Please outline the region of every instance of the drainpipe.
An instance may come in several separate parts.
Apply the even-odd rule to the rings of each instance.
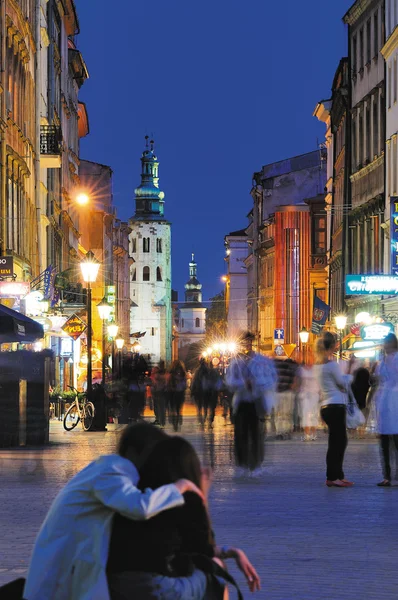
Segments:
[[[0,127],[0,215],[0,255],[5,255],[6,245],[6,192],[6,141],[5,137],[6,119],[6,69],[5,65],[6,45],[6,19],[5,0],[0,0],[0,25],[1,29],[0,34],[0,55],[1,59],[0,68],[1,74],[0,81],[2,89],[1,100]]]
[[[37,245],[38,259],[35,263],[38,268],[38,273],[35,273],[36,276],[41,273],[45,268],[42,263],[41,217],[41,192],[40,163],[40,126],[41,116],[40,112],[41,104],[41,0],[36,0],[35,13],[35,37],[36,43],[35,66],[35,137],[34,148],[35,156],[34,160],[35,194],[36,219],[37,229]]]

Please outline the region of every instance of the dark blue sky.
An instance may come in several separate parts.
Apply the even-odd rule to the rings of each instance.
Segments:
[[[87,63],[90,77],[81,90],[81,99],[87,103],[91,134],[81,143],[81,157],[110,165],[114,171],[114,199],[120,218],[127,220],[134,212],[134,189],[140,180],[140,159],[146,133],[154,135],[160,166],[160,187],[165,191],[165,215],[172,222],[173,250],[173,286],[182,297],[191,252],[195,252],[205,299],[222,289],[220,278],[225,269],[223,240],[225,233],[247,226],[246,216],[251,207],[250,191],[253,172],[260,170],[262,165],[313,150],[324,137],[324,126],[311,115],[318,100],[329,97],[332,80],[340,58],[346,54],[346,29],[341,20],[352,0],[305,1],[237,0],[204,0],[195,3],[184,0],[156,0],[136,2],[129,0],[77,0],[81,31],[77,41]]]

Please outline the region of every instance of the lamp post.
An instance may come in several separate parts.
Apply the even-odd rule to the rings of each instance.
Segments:
[[[108,303],[105,296],[97,306],[100,318],[102,321],[102,385],[105,385],[106,371],[106,332],[105,328],[106,326],[106,322],[109,318],[112,310],[112,304]]]
[[[124,344],[124,339],[120,337],[117,337],[115,340],[116,347],[118,351],[118,369],[119,379],[121,376],[121,354]]]
[[[342,344],[343,332],[346,326],[347,321],[347,317],[344,315],[336,315],[335,318],[336,327],[340,333],[339,360],[343,359],[342,358],[343,349]]]
[[[85,257],[80,264],[83,279],[87,286],[87,318],[88,322],[87,343],[87,393],[90,394],[92,390],[92,311],[91,302],[92,298],[91,291],[91,284],[95,282],[99,272],[100,262],[95,257],[91,250],[87,252]]]
[[[303,328],[299,331],[299,336],[301,344],[302,344],[303,352],[303,361],[305,364],[305,360],[306,356],[305,357],[306,352],[305,352],[309,338],[309,332],[305,327],[301,327]]]
[[[116,323],[110,323],[107,328],[109,336],[112,338],[112,380],[114,379],[114,375],[115,371],[114,366],[114,354],[115,337],[116,339],[118,333],[119,327]]]

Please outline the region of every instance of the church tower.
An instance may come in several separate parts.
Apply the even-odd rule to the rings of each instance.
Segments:
[[[159,163],[154,150],[154,142],[146,136],[146,146],[141,158],[141,183],[135,190],[135,214],[129,221],[130,232],[129,237],[130,256],[132,260],[130,271],[131,322],[130,326],[131,342],[134,342],[134,333],[146,334],[138,339],[141,346],[140,353],[154,365],[162,359],[169,363],[171,359],[172,337],[171,282],[171,223],[164,218],[164,193],[159,188],[159,178],[158,173]]]
[[[198,342],[204,341],[206,329],[206,309],[202,303],[202,285],[197,278],[197,265],[196,261],[193,253],[189,265],[189,279],[185,285],[185,302],[179,308],[179,357],[184,360],[189,345]]]

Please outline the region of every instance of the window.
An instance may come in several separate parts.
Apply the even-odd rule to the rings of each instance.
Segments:
[[[379,127],[378,112],[378,108],[377,97],[374,97],[373,104],[373,152],[374,156],[377,156],[379,152]]]
[[[359,40],[359,54],[360,52],[359,58],[360,62],[359,65],[360,71],[362,71],[364,67],[364,32],[363,28],[360,29]]]
[[[135,267],[132,271],[132,277],[131,281],[134,282],[136,281],[136,269]]]
[[[143,252],[145,253],[149,253],[150,251],[150,239],[148,236],[147,238],[143,238]]]
[[[313,246],[313,253],[318,255],[326,253],[326,216],[314,216],[314,223]]]
[[[161,268],[158,266],[156,270],[156,280],[159,282],[163,281],[162,280]]]
[[[397,56],[395,56],[394,59],[394,66],[393,89],[393,100],[395,104],[397,101],[397,88],[398,82],[397,63]]]
[[[352,42],[352,64],[353,74],[356,75],[357,71],[357,38],[358,37],[354,36]]]
[[[197,318],[195,320],[195,327],[198,328],[200,327],[200,320],[201,319]]]
[[[391,108],[392,87],[392,69],[391,64],[389,64],[388,69],[388,83],[387,81],[388,89],[388,108]]]
[[[361,114],[359,117],[359,129],[358,146],[358,150],[359,158],[358,156],[359,164],[360,168],[362,168],[363,164],[364,142],[363,127],[363,117]]]
[[[137,251],[137,242],[136,238],[135,238],[131,240],[131,253],[136,253]]]
[[[378,15],[377,11],[374,15],[374,57],[378,57],[379,48],[379,44],[378,19]]]
[[[162,240],[163,239],[157,238],[156,243],[156,249],[157,253],[162,253]]]
[[[368,162],[370,162],[371,158],[371,124],[370,107],[368,106],[367,105],[366,112],[366,157],[365,157]]]
[[[184,319],[181,319],[181,325],[183,329],[185,325],[184,323]]]
[[[367,51],[367,63],[368,65],[371,61],[371,34],[372,30],[371,25],[371,20],[370,18],[367,22],[367,26],[366,27],[367,31],[366,35],[367,35],[366,45]]]
[[[150,268],[147,266],[146,265],[143,269],[143,281],[147,281],[146,282],[150,281]]]
[[[357,131],[356,123],[355,119],[353,119],[352,124],[352,158],[353,168],[356,169],[357,167],[357,137],[356,139]]]
[[[155,336],[155,329],[153,326],[151,329],[151,336]]]

